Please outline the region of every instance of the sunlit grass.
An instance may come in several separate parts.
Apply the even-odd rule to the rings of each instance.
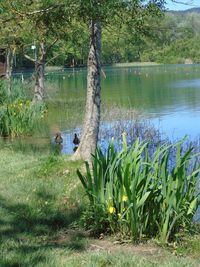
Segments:
[[[61,157],[41,155],[41,156],[31,153],[25,153],[17,152],[7,148],[0,151],[0,164],[1,168],[0,175],[1,184],[0,195],[0,213],[1,221],[0,225],[1,239],[0,252],[1,250],[0,266],[4,266],[3,263],[10,262],[15,263],[21,266],[22,261],[24,265],[28,261],[31,265],[36,253],[39,262],[42,261],[39,255],[45,256],[50,247],[45,243],[58,235],[59,231],[67,228],[69,224],[79,217],[81,206],[77,199],[78,191],[78,185],[74,188],[75,167],[81,163],[68,163]],[[29,253],[32,256],[29,258]],[[44,242],[42,246],[41,242]]]
[[[147,66],[156,66],[161,64],[154,62],[128,62],[126,63],[116,63],[111,65],[114,67],[135,67],[142,66],[140,67]]]
[[[115,245],[108,253],[106,249],[94,251],[90,250],[90,244],[96,241],[93,239],[88,239],[84,234],[80,234],[76,227],[74,230],[74,224],[79,219],[81,212],[86,206],[85,196],[80,183],[76,174],[77,167],[82,169],[83,162],[70,162],[66,157],[58,157],[47,152],[38,154],[28,151],[21,152],[20,149],[14,149],[9,146],[0,150],[0,179],[1,183],[0,190],[0,266],[4,267],[17,266],[23,267],[36,266],[46,267],[75,266],[121,266],[125,264],[128,266],[149,266],[147,267],[156,266],[197,266],[197,261],[189,258],[184,258],[180,259],[168,253],[155,254],[146,258],[143,254],[132,253],[130,249],[126,252],[115,252]]]

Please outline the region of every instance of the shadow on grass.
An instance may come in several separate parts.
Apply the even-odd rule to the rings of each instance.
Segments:
[[[38,264],[47,263],[50,259],[50,255],[53,249],[56,251],[61,250],[65,250],[66,252],[75,251],[79,252],[85,250],[86,247],[85,236],[75,231],[71,231],[69,225],[79,219],[80,213],[80,209],[79,207],[63,212],[54,205],[48,205],[39,211],[33,206],[27,204],[15,203],[10,202],[0,196],[0,210],[3,215],[0,220],[0,266],[34,266]],[[38,192],[37,198],[42,200],[53,202],[55,196],[45,192]]]

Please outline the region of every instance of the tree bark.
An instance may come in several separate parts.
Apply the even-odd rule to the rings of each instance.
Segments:
[[[12,47],[8,47],[6,53],[6,74],[5,76],[8,82],[8,90],[10,94],[11,88],[11,79],[13,66],[14,52],[11,48]]]
[[[91,155],[95,150],[97,145],[99,129],[100,119],[101,95],[101,35],[101,26],[99,22],[92,20],[90,26],[90,45],[88,59],[88,65],[87,88],[87,97],[86,102],[85,113],[84,124],[82,132],[80,145],[73,156],[73,159],[80,159],[89,160],[91,159]]]
[[[46,56],[46,52],[45,48],[44,43],[40,43],[40,57],[38,60],[36,57],[35,62],[35,85],[34,96],[33,101],[37,102],[39,101],[43,101],[44,97],[44,80],[45,68]]]

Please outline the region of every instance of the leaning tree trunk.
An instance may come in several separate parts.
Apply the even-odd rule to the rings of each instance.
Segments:
[[[80,144],[73,157],[75,159],[79,159],[90,160],[91,154],[95,151],[97,144],[99,129],[100,119],[100,115],[101,95],[100,97],[101,89],[101,79],[100,75],[101,71],[101,27],[100,23],[95,21],[91,21],[90,28],[90,45],[88,59],[88,66],[87,89],[87,94],[85,116],[84,121],[83,132],[82,130],[81,140]]]
[[[46,53],[44,43],[40,43],[40,58],[35,60],[35,85],[34,96],[33,101],[37,102],[39,101],[43,101],[44,97],[44,77],[45,71]]]

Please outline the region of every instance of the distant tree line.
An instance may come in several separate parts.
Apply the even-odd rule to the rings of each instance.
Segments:
[[[118,21],[111,27],[104,28],[102,32],[102,64],[109,64],[125,62],[144,62],[144,61],[170,64],[171,63],[184,63],[188,59],[195,63],[200,63],[200,13],[194,9],[190,12],[166,12],[164,18],[148,18],[149,28],[147,33],[143,35],[136,34],[126,25],[120,25],[121,20]],[[69,67],[79,67],[87,65],[87,60],[89,39],[87,27],[84,25],[76,22],[76,31],[70,34],[70,38],[59,40],[52,48],[47,57],[47,63],[49,59],[49,65]],[[28,59],[23,56],[25,51],[29,54],[37,53],[37,51],[31,50],[31,41],[23,47],[23,51],[18,51],[16,59],[16,68],[35,66]],[[49,42],[51,41],[49,37]]]

